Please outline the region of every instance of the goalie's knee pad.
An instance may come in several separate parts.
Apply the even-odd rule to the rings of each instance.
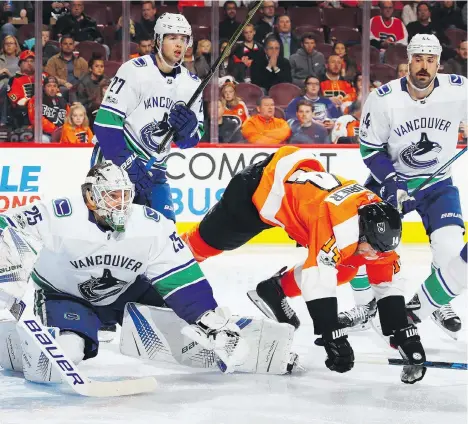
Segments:
[[[23,371],[22,354],[21,341],[16,328],[17,321],[10,320],[12,321],[6,321],[0,322],[0,365],[3,369],[13,371]]]

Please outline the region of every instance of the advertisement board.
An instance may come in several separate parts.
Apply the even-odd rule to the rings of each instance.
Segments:
[[[29,147],[4,147],[0,145],[0,211],[30,203],[42,197],[52,198],[56,196],[79,194],[81,185],[89,168],[91,148],[83,147],[57,147],[48,145]],[[194,223],[200,221],[204,215],[220,198],[232,176],[250,164],[260,161],[275,151],[275,148],[232,145],[228,147],[204,147],[184,150],[174,149],[167,160],[168,172],[179,230],[183,231]],[[356,147],[321,147],[308,149],[321,160],[328,172],[334,173],[363,183],[369,174]],[[466,177],[466,158],[462,157],[453,165],[453,177],[460,190],[464,215],[468,214],[468,181]],[[423,242],[427,240],[418,215],[414,212],[405,217],[404,242]],[[267,231],[267,235],[258,239],[262,242],[284,242],[288,240],[282,231]]]

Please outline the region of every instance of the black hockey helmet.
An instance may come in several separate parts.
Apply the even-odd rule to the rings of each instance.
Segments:
[[[359,217],[360,237],[360,241],[367,241],[376,251],[383,252],[395,250],[400,243],[402,230],[402,224],[399,212],[390,203],[382,202],[370,204],[360,207],[358,211]]]

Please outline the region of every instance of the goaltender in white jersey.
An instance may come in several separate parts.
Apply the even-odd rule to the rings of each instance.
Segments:
[[[59,329],[58,341],[75,362],[96,356],[99,348],[97,332],[101,325],[122,324],[121,353],[157,360],[170,358],[186,365],[209,367],[217,364],[223,372],[237,371],[283,373],[288,372],[293,330],[291,326],[258,319],[234,317],[224,308],[218,307],[210,285],[187,247],[177,234],[174,223],[149,207],[133,204],[133,186],[123,170],[110,162],[105,162],[91,169],[82,187],[82,197],[62,197],[48,201],[44,200],[8,212],[0,217],[0,264],[9,263],[9,267],[0,267],[2,284],[0,302],[9,307],[4,295],[10,281],[17,291],[19,271],[27,266],[24,234],[43,243],[30,277],[36,286],[36,311],[44,325]],[[22,358],[18,335],[12,339],[15,323],[0,324],[0,366],[24,371],[26,377],[33,381],[55,381],[56,374],[39,372],[32,358],[40,359],[40,352],[28,352],[28,361],[12,362],[11,357]],[[278,355],[266,355],[265,342],[278,345]],[[33,349],[33,345],[25,344],[22,349]],[[209,358],[200,362],[199,357]]]

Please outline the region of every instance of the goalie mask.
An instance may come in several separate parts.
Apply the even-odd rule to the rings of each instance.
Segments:
[[[154,38],[158,56],[166,65],[175,68],[180,66],[187,49],[193,45],[192,29],[186,18],[182,14],[164,13],[157,19],[154,29]],[[164,36],[169,34],[180,35],[185,35],[187,39],[184,49],[182,53],[180,62],[173,66],[167,63],[162,54],[162,48]]]
[[[106,161],[91,168],[87,175],[85,182],[82,186],[82,193],[87,207],[98,215],[114,230],[118,232],[125,232],[125,225],[130,213],[130,207],[133,201],[135,193],[133,184],[130,180],[126,172],[119,167],[115,165],[110,161]],[[91,207],[90,202],[94,202],[95,206],[94,209]]]

